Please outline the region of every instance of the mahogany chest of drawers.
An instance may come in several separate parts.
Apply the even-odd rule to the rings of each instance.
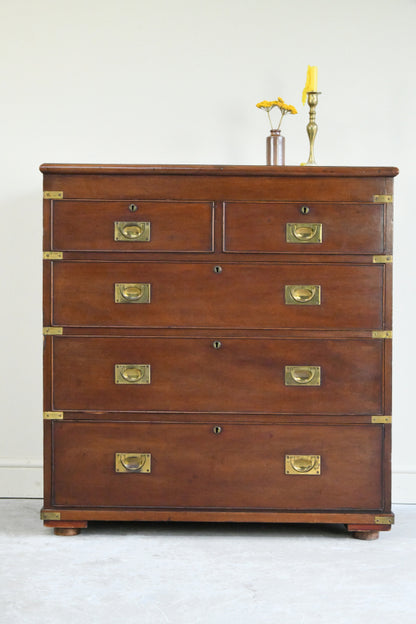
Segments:
[[[373,538],[393,524],[390,499],[391,396],[391,292],[393,168],[67,165],[41,165],[44,178],[44,447],[45,471],[43,521],[60,534],[75,534],[91,520],[148,520],[343,523],[356,537]]]

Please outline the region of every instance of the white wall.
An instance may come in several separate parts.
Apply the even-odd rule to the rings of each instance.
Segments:
[[[413,315],[415,292],[412,249],[416,222],[411,172],[414,150],[414,80],[416,4],[414,0],[323,0],[290,2],[279,0],[118,0],[0,0],[0,172],[2,304],[0,463],[0,496],[41,496],[42,401],[41,397],[41,178],[38,167],[41,162],[263,164],[267,126],[264,113],[255,108],[256,101],[281,97],[298,108],[301,114],[283,121],[287,144],[286,164],[298,164],[307,157],[307,108],[301,108],[300,99],[308,63],[319,66],[319,88],[322,92],[318,108],[317,161],[323,165],[395,165],[402,171],[396,180],[394,378],[394,502],[416,502],[416,420],[412,387],[415,347]]]

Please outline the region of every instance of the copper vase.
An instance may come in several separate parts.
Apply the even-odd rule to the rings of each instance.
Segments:
[[[266,140],[266,161],[267,165],[273,165],[277,166],[281,165],[285,165],[285,137],[281,135],[281,131],[279,130],[272,129],[269,135]]]

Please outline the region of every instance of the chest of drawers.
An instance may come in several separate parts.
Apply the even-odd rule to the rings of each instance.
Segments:
[[[357,537],[372,539],[394,522],[390,506],[392,201],[394,168],[68,165],[41,165],[44,178],[44,502],[41,517],[58,534],[75,534],[92,520],[151,520],[324,523],[342,523]]]

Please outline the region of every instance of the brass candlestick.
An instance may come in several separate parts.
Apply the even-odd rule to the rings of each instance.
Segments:
[[[310,145],[309,156],[308,161],[304,164],[309,165],[316,165],[314,154],[314,146],[315,138],[317,133],[318,127],[315,120],[316,118],[316,109],[318,102],[318,96],[321,92],[311,91],[307,93],[307,101],[310,108],[309,115],[309,122],[307,126],[307,132],[309,139]]]

